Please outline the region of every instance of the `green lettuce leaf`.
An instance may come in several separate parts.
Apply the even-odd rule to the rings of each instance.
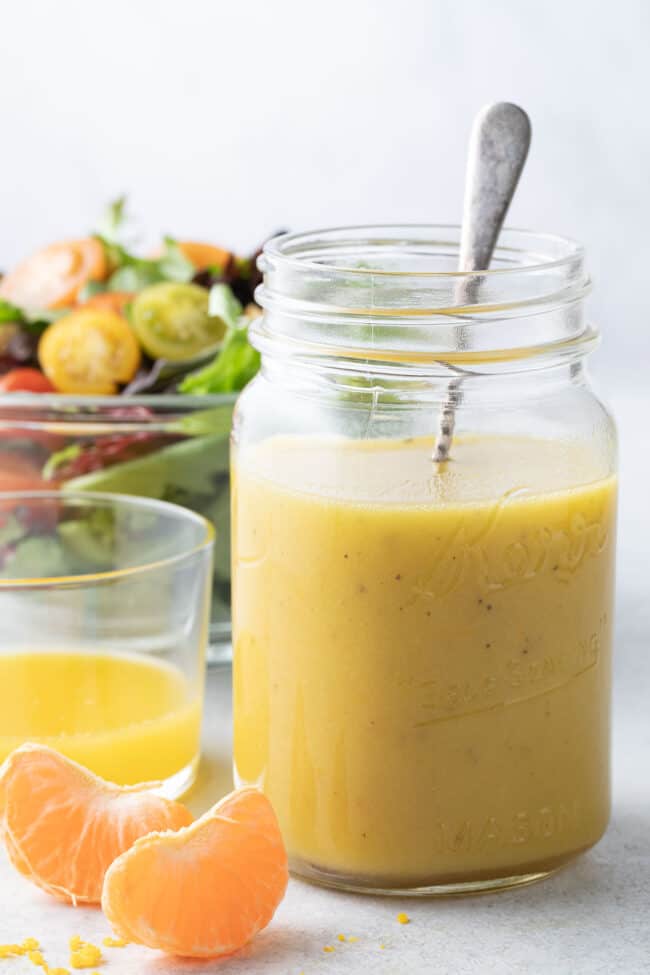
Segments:
[[[238,327],[243,313],[243,307],[240,301],[237,299],[229,285],[224,283],[217,283],[210,288],[209,299],[209,315],[220,318],[230,329],[234,329]]]
[[[169,237],[165,237],[163,251],[159,258],[148,259],[137,256],[128,251],[124,246],[100,235],[96,235],[106,250],[108,259],[116,268],[107,282],[107,291],[138,291],[150,285],[163,281],[190,282],[194,275],[195,269],[191,262],[183,255],[176,241]]]
[[[238,392],[257,374],[260,364],[260,354],[248,341],[248,330],[246,326],[231,329],[227,335],[221,350],[212,362],[199,371],[186,377],[179,386],[179,392],[186,394],[201,395]]]
[[[20,325],[25,329],[39,333],[48,325],[69,312],[68,308],[54,309],[25,310],[3,299],[0,299],[0,324],[15,323]]]
[[[24,316],[22,311],[18,307],[3,299],[0,299],[0,324],[11,323],[22,323]]]

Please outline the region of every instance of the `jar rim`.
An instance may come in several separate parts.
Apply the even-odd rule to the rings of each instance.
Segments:
[[[584,319],[584,299],[591,289],[582,245],[569,237],[502,228],[490,270],[457,271],[462,229],[454,224],[395,224],[350,226],[280,235],[267,243],[259,262],[264,278],[255,295],[265,314],[252,323],[250,333],[254,345],[264,353],[304,358],[367,359],[396,363],[508,361],[538,357],[548,350],[566,356],[582,355],[592,347],[598,333]]]
[[[459,279],[476,276],[477,271],[395,269],[331,263],[324,259],[318,260],[304,256],[314,244],[320,243],[332,248],[333,243],[355,240],[359,243],[404,243],[406,235],[411,237],[426,232],[430,239],[417,237],[417,241],[458,247],[462,226],[452,223],[408,223],[404,224],[366,224],[344,225],[307,231],[288,232],[277,235],[265,243],[260,261],[261,270],[266,270],[265,257],[272,261],[281,261],[284,266],[299,269],[325,270],[361,276],[378,275],[397,277],[442,279],[447,278]],[[506,267],[491,267],[480,271],[481,277],[494,277],[515,272],[519,274],[555,269],[570,262],[583,261],[585,254],[584,245],[569,236],[505,226],[502,230],[494,255],[517,252],[534,256],[535,251],[514,246],[516,241],[529,245],[546,246],[562,253]],[[504,238],[513,242],[510,246],[503,243]],[[456,236],[457,240],[445,240],[450,235]]]

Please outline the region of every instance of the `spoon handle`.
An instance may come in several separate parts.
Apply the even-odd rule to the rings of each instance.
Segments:
[[[519,107],[511,103],[502,102],[489,105],[481,110],[474,121],[469,146],[459,261],[459,272],[483,271],[488,269],[499,234],[526,160],[531,140],[531,125],[527,114]],[[456,409],[461,403],[463,375],[450,381],[447,388],[447,395],[440,414],[433,458],[437,464],[448,460],[454,433]],[[455,297],[457,306],[475,303],[483,276],[478,274],[460,278]],[[466,346],[466,332],[461,326],[458,336],[458,344],[461,349]]]
[[[476,117],[470,138],[459,262],[459,271],[485,270],[489,267],[495,246],[527,157],[531,136],[531,125],[527,115],[518,105],[502,102],[486,106]]]

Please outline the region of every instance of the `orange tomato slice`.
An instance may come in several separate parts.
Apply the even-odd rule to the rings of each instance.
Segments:
[[[81,308],[61,318],[46,329],[39,342],[38,355],[41,367],[58,391],[65,393],[108,395],[116,393],[119,384],[129,382],[135,374],[141,361],[141,353],[137,340],[126,319],[114,312]]]
[[[109,271],[102,245],[93,238],[82,238],[53,244],[38,251],[23,261],[0,281],[0,296],[22,308],[29,310],[66,307],[75,303],[81,288],[90,281],[102,280]]]
[[[105,291],[97,294],[89,298],[78,307],[84,308],[94,308],[112,312],[124,316],[125,312],[126,306],[132,302],[135,297],[135,292],[121,291]]]
[[[211,244],[202,242],[186,241],[180,241],[178,246],[182,254],[199,270],[214,266],[221,268],[225,268],[232,254],[227,250]]]

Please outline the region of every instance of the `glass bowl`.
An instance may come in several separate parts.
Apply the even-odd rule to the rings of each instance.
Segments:
[[[184,506],[208,519],[215,526],[216,536],[208,661],[213,664],[230,662],[230,523],[229,436],[235,395],[205,396],[155,395],[131,397],[108,396],[102,397],[14,393],[0,396],[0,491],[15,491],[53,489],[66,494],[71,491],[134,495],[166,501]]]
[[[0,494],[0,620],[0,762],[15,748],[27,741],[48,744],[120,786],[155,780],[160,793],[177,797],[191,785],[198,766],[211,589],[213,530],[209,522],[187,509],[152,499],[55,491]]]

